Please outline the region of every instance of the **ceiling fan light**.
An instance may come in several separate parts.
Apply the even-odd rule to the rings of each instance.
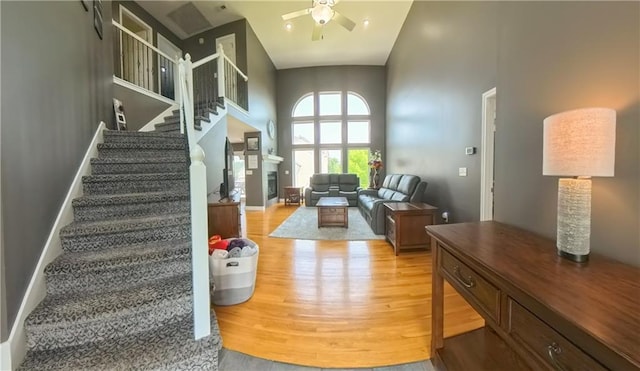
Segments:
[[[314,20],[318,23],[322,25],[326,24],[333,18],[334,12],[329,5],[322,4],[317,4],[311,11],[311,15]]]

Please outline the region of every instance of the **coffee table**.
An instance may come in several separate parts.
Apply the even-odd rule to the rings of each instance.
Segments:
[[[318,228],[323,227],[341,227],[348,228],[348,200],[344,197],[321,197],[316,205],[318,213]]]

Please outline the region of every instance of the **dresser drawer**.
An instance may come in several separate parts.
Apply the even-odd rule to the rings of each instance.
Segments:
[[[528,353],[533,354],[537,361],[550,369],[561,370],[607,370],[603,366],[533,314],[509,297],[508,302],[508,317],[507,330],[512,339],[526,349]]]
[[[452,255],[445,249],[441,246],[437,246],[441,255],[441,268],[444,274],[448,277],[450,282],[470,301],[476,304],[481,308],[475,308],[483,311],[497,323],[499,323],[500,317],[500,290],[486,280],[480,275]]]

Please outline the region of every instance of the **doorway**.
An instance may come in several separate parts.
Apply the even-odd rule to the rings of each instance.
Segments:
[[[222,60],[219,62],[224,63],[225,91],[225,97],[228,98],[235,103],[238,103],[238,79],[239,77],[235,70],[231,68],[231,67]],[[215,39],[215,44],[216,52],[218,49],[218,45],[222,45],[225,56],[235,65],[236,63],[236,47],[235,34],[230,34]]]
[[[160,54],[158,56],[158,62],[159,70],[158,79],[159,93],[164,96],[175,101],[175,92],[178,88],[177,87],[178,79],[175,78],[177,74],[176,65]],[[159,50],[168,56],[172,57],[176,61],[182,57],[182,50],[176,46],[158,32],[157,37],[157,46]]]
[[[120,33],[120,65],[123,79],[148,90],[154,91],[153,64],[154,64],[152,50],[149,46],[128,34]],[[120,23],[127,29],[136,35],[150,45],[153,45],[153,31],[151,27],[124,7],[121,5],[119,9]]]
[[[482,139],[481,162],[481,193],[480,216],[480,221],[493,220],[494,216],[494,187],[495,183],[494,172],[494,162],[496,122],[496,107],[497,100],[496,87],[482,94]]]

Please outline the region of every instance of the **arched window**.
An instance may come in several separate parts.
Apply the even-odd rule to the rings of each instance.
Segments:
[[[293,117],[297,117],[314,116],[314,98],[313,93],[308,93],[299,99],[295,105],[293,111]]]
[[[347,103],[348,115],[370,115],[369,107],[365,100],[361,96],[356,93],[352,92],[348,92],[347,97]]]
[[[370,152],[371,130],[370,108],[367,102],[360,94],[350,91],[323,91],[308,93],[299,98],[294,107],[292,113],[292,139],[293,178],[295,186],[306,186],[311,175],[315,173],[354,173],[358,175],[362,186],[367,187],[369,174],[368,161]]]

